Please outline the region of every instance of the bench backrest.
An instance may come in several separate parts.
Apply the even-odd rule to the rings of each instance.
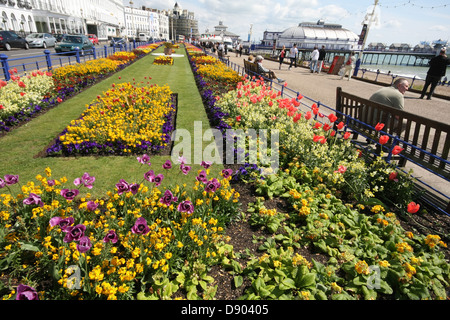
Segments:
[[[252,75],[257,75],[259,74],[258,70],[258,66],[257,64],[244,59],[244,67],[246,72],[251,74]]]
[[[339,86],[337,89],[336,110],[343,115],[337,114],[345,122],[349,120],[349,127],[362,134],[371,137],[376,137],[377,132],[372,128],[368,127],[367,124],[373,127],[378,123],[385,123],[383,131],[393,136],[397,136],[401,140],[419,148],[419,150],[405,144],[399,143],[405,150],[402,153],[403,156],[412,160],[439,174],[443,175],[446,179],[450,179],[450,165],[441,160],[450,161],[449,157],[450,145],[450,125],[381,104],[344,92]],[[362,121],[360,123],[347,119],[348,117]],[[420,150],[426,150],[428,154]],[[429,154],[437,156],[437,158],[429,155]],[[402,124],[401,128],[398,124]]]

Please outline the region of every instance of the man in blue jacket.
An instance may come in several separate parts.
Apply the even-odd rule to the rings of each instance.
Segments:
[[[446,73],[447,66],[450,65],[450,59],[446,55],[446,50],[447,49],[443,48],[438,56],[435,57],[430,60],[429,65],[430,67],[428,71],[424,87],[420,98],[423,99],[426,94],[428,88],[431,84],[430,91],[427,95],[427,99],[430,100],[433,93],[438,83],[441,79]]]

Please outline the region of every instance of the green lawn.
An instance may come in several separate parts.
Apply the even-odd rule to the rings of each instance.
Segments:
[[[177,53],[184,54],[184,57],[175,57],[174,66],[163,66],[153,65],[154,56],[148,55],[121,71],[70,99],[21,127],[12,131],[0,139],[0,178],[7,174],[19,174],[20,185],[34,179],[37,174],[44,174],[45,167],[50,167],[52,171],[52,177],[56,179],[66,176],[70,184],[76,178],[81,176],[86,172],[97,178],[91,193],[95,196],[104,196],[106,191],[113,190],[115,185],[121,178],[129,182],[141,182],[144,173],[151,169],[158,173],[163,173],[162,164],[171,157],[154,156],[151,160],[152,167],[142,166],[136,161],[136,156],[120,157],[95,157],[43,158],[37,157],[73,119],[77,119],[89,103],[95,99],[97,95],[109,89],[113,83],[130,82],[139,85],[147,85],[148,80],[150,84],[169,85],[172,91],[179,94],[177,121],[177,129],[185,129],[190,131],[193,139],[194,121],[202,121],[204,131],[210,127],[184,48],[179,48]],[[163,185],[194,182],[196,172],[201,167],[197,164],[193,166],[193,172],[187,177],[179,173],[179,170],[171,170],[171,174],[166,175]],[[214,172],[221,170],[223,166],[214,166]],[[163,52],[162,47],[154,52]]]

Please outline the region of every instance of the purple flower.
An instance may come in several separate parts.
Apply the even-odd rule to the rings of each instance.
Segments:
[[[29,197],[23,200],[23,203],[26,205],[31,205],[35,204],[40,206],[41,207],[45,206],[44,205],[44,203],[42,201],[40,196],[33,193],[30,193]]]
[[[66,189],[62,189],[60,194],[67,200],[72,200],[79,194],[79,190],[77,189],[71,189],[73,190]]]
[[[0,177],[0,189],[5,187],[6,186],[6,182],[2,179]]]
[[[200,163],[202,164],[200,165],[206,169],[210,168],[212,163],[213,162],[207,161],[203,161]]]
[[[222,174],[224,178],[228,178],[229,177],[233,174],[233,170],[231,169],[224,169],[223,171],[222,169]]]
[[[184,175],[187,175],[191,169],[191,166],[185,166],[183,163],[182,165],[181,163],[180,168]]]
[[[90,211],[95,211],[97,209],[98,205],[99,204],[94,201],[88,201],[87,204],[87,209]]]
[[[200,182],[205,183],[207,182],[207,175],[205,171],[203,169],[196,178],[196,180]]]
[[[84,236],[80,238],[79,242],[76,247],[77,247],[77,249],[80,253],[84,253],[90,250],[92,246],[91,242],[89,238],[90,237]]]
[[[215,178],[213,178],[205,184],[205,191],[209,193],[210,192],[214,193],[221,185],[219,181]]]
[[[123,179],[121,179],[117,185],[116,183],[116,187],[118,190],[118,194],[120,195],[125,192],[128,192],[130,187],[128,183]]]
[[[172,168],[172,162],[169,160],[167,160],[163,165],[162,167],[167,170]]]
[[[166,205],[169,206],[170,206],[172,202],[176,202],[178,199],[178,198],[173,196],[172,192],[168,190],[166,190],[164,195],[160,200],[161,203]]]
[[[18,183],[19,176],[17,175],[6,175],[4,176],[4,180],[6,184],[7,185],[12,185]]]
[[[47,182],[48,186],[55,186],[56,185],[56,181],[54,180],[48,180]]]
[[[79,178],[77,178],[74,182],[74,184],[78,186],[78,185],[82,184],[89,189],[91,189],[93,188],[93,184],[95,181],[95,177],[91,176],[87,173],[84,173],[84,174],[81,179]]]
[[[185,160],[184,156],[179,156],[178,161],[181,165],[184,165],[186,162],[186,158]]]
[[[148,227],[147,222],[145,219],[146,218],[140,217],[142,218],[138,218],[131,230],[132,230],[133,233],[138,234],[147,234],[149,231],[150,233],[150,228]]]
[[[38,295],[35,289],[29,286],[25,285],[19,284],[17,291],[16,300],[39,300],[38,297]]]
[[[151,166],[150,159],[150,157],[146,154],[145,154],[141,157],[137,157],[138,162],[142,164],[149,164],[147,165]]]
[[[140,185],[141,184],[131,184],[129,190],[134,196],[138,191],[140,186]]]
[[[69,217],[64,219],[60,217],[54,217],[50,219],[50,226],[53,227],[57,225],[59,225],[59,226],[63,232],[68,232],[67,228],[71,226],[74,222],[74,218],[73,217]]]
[[[77,241],[81,239],[84,235],[85,229],[86,231],[86,226],[82,224],[79,224],[75,226],[70,226],[66,228],[66,234],[63,241],[67,243],[73,241]]]
[[[118,239],[118,237],[115,231],[114,230],[110,230],[107,235],[103,238],[103,242],[107,243],[108,242],[112,242],[113,244],[117,243]]]
[[[164,175],[162,174],[160,174],[158,175],[154,177],[153,176],[153,181],[151,182],[155,182],[156,187],[157,186],[161,185],[162,182],[164,178]]]
[[[146,173],[144,175],[145,180],[150,181],[148,182],[153,182],[153,179],[155,175],[153,170],[151,170]]]
[[[178,205],[177,209],[179,212],[183,212],[190,213],[190,214],[194,212],[194,207],[191,201],[187,201],[187,200],[182,202]]]

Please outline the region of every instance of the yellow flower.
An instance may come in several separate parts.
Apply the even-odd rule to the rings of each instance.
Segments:
[[[355,270],[358,272],[356,273],[368,275],[370,272],[370,270],[368,265],[364,260],[362,261],[358,261],[355,265]]]

